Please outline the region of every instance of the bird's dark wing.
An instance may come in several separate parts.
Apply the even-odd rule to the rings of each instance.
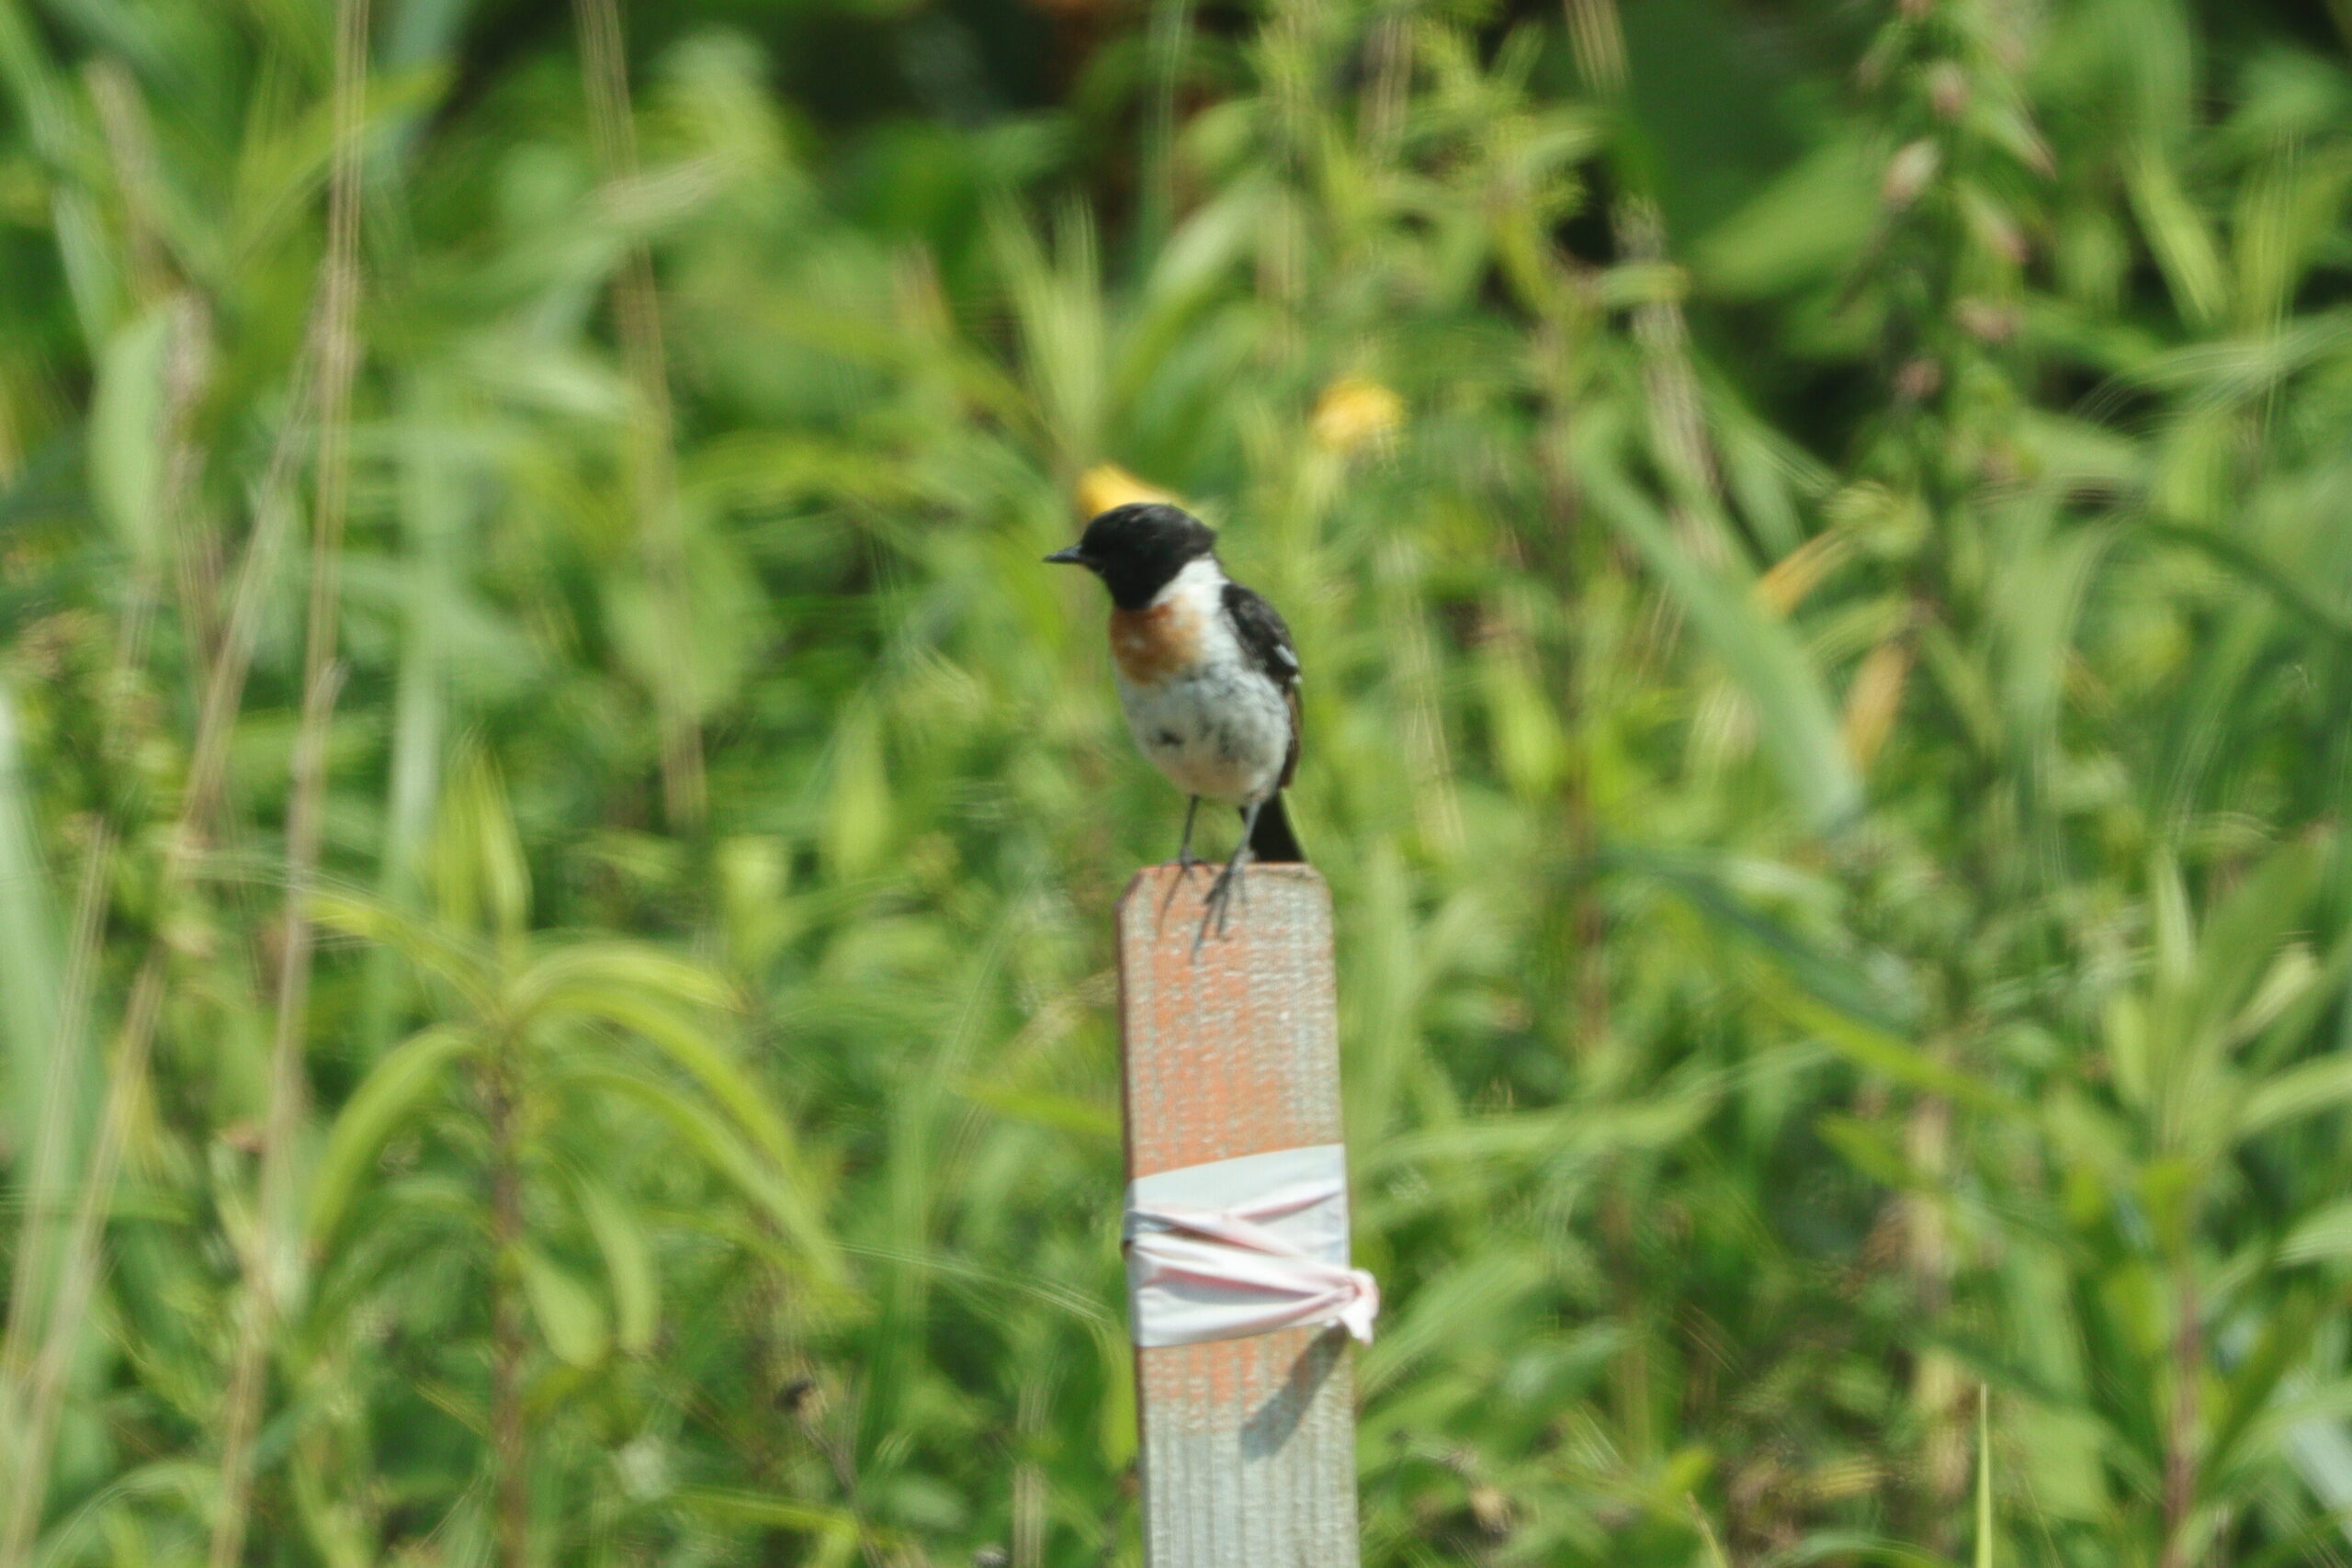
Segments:
[[[1301,669],[1293,640],[1283,619],[1263,597],[1237,582],[1227,581],[1223,585],[1223,607],[1250,663],[1284,688],[1296,683]]]
[[[1223,587],[1223,608],[1246,657],[1253,668],[1273,681],[1284,694],[1290,716],[1290,740],[1280,784],[1287,788],[1295,773],[1300,751],[1301,715],[1297,689],[1301,670],[1293,638],[1281,615],[1262,596],[1230,580]]]

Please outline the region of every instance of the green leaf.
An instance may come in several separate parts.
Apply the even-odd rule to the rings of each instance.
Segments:
[[[451,768],[433,840],[434,882],[443,924],[460,931],[478,932],[510,950],[519,942],[528,919],[531,893],[528,871],[498,769],[487,752],[476,745]]]
[[[637,1213],[602,1180],[575,1167],[569,1174],[581,1212],[605,1261],[616,1310],[616,1342],[624,1352],[641,1355],[651,1347],[659,1326],[660,1286],[650,1243]]]
[[[1599,509],[1639,552],[1756,706],[1762,741],[1795,808],[1816,831],[1834,832],[1848,827],[1862,808],[1862,788],[1844,746],[1835,710],[1825,686],[1789,626],[1760,605],[1744,574],[1734,569],[1702,564],[1685,552],[1655,505],[1605,464],[1593,464],[1585,482]]]
[[[537,997],[537,1010],[544,1015],[569,1016],[600,1021],[645,1041],[695,1081],[784,1172],[799,1175],[797,1142],[787,1120],[772,1105],[763,1091],[718,1046],[712,1033],[693,1019],[679,1015],[654,988],[641,985],[642,968],[632,974],[616,953],[616,971],[606,979],[578,978],[551,986]],[[707,972],[678,964],[678,976],[707,978]]]
[[[2242,1137],[2253,1137],[2295,1120],[2352,1105],[2352,1052],[2338,1052],[2301,1063],[2261,1082],[2247,1097],[2239,1116],[2237,1129]]]
[[[2149,536],[2189,547],[2235,571],[2274,597],[2314,628],[2341,642],[2352,643],[2352,619],[2310,590],[2290,569],[2276,562],[2237,535],[2209,527],[2178,523],[2147,522],[2141,527]]]
[[[790,1498],[715,1486],[690,1486],[677,1489],[669,1500],[677,1508],[717,1519],[856,1540],[862,1532],[856,1517],[846,1509]]]
[[[526,1247],[520,1250],[519,1265],[526,1295],[549,1348],[562,1361],[587,1370],[602,1363],[609,1348],[610,1339],[605,1310],[593,1292],[571,1273],[537,1251]]]
[[[1121,1135],[1121,1123],[1115,1110],[1069,1095],[974,1080],[962,1084],[959,1091],[965,1098],[1003,1116],[1078,1137],[1115,1142]]]
[[[572,988],[591,987],[605,997],[631,990],[651,1005],[672,1004],[715,1010],[730,1007],[739,999],[724,979],[704,964],[639,942],[575,939],[540,954],[513,986],[512,1007],[523,1016],[545,1008],[579,1008],[579,1002],[566,998]]]
[[[1993,1459],[1989,1423],[1989,1388],[1980,1383],[1978,1405],[1973,1568],[1995,1568],[1993,1486]]]
[[[52,1125],[43,1105],[58,1052],[73,1047],[58,1035],[62,973],[48,870],[43,862],[32,788],[17,737],[16,696],[6,681],[0,679],[0,930],[10,933],[0,944],[0,1032],[5,1034],[11,1134],[19,1149],[35,1149],[46,1136],[64,1140],[47,1157],[57,1172],[69,1168],[86,1132],[87,1106],[68,1106],[64,1125]]]
[[[429,1027],[381,1058],[342,1107],[330,1130],[310,1189],[307,1233],[311,1247],[322,1249],[332,1241],[387,1140],[429,1097],[440,1091],[447,1067],[474,1051],[479,1042],[472,1032],[452,1025]]]
[[[2282,846],[2238,883],[2206,920],[2197,941],[2197,1014],[2201,1027],[2220,1032],[2245,1008],[2290,935],[2303,929],[2321,864],[2320,857],[2309,843],[2294,842]]]
[[[1780,998],[1781,1009],[1856,1065],[1920,1090],[1943,1096],[1970,1108],[2007,1118],[2029,1117],[2030,1108],[1993,1085],[1939,1062],[1917,1046],[1799,995],[1789,993]]]
[[[2217,323],[2228,305],[2226,274],[2210,229],[2183,192],[2172,164],[2159,148],[2147,144],[2127,164],[2127,184],[2141,224],[2179,310],[2195,325]]]
[[[2289,1233],[2279,1248],[2278,1257],[2283,1263],[2301,1263],[2352,1259],[2352,1199],[2320,1209],[2301,1221]]]
[[[1911,998],[1877,981],[1860,965],[1823,948],[1770,910],[1738,896],[1730,884],[1731,864],[1636,844],[1611,842],[1602,846],[1596,858],[1602,866],[1623,867],[1659,880],[1713,923],[1763,950],[1791,982],[1820,1002],[1887,1033],[1899,1032],[1917,1007]]]
[[[1864,1177],[1897,1191],[1912,1187],[1918,1179],[1896,1145],[1889,1131],[1853,1117],[1827,1113],[1815,1123],[1822,1137]]]
[[[164,566],[166,520],[161,514],[163,479],[167,463],[166,439],[167,381],[176,319],[185,307],[174,300],[150,308],[117,329],[100,359],[91,409],[87,452],[92,495],[137,572],[150,582],[157,580]]]
[[[617,1063],[563,1063],[559,1069],[563,1081],[621,1094],[652,1110],[714,1173],[731,1185],[783,1230],[820,1280],[830,1283],[841,1280],[842,1269],[839,1248],[816,1211],[802,1193],[776,1177],[750,1148],[731,1124],[706,1106],[650,1075]]]
[[[886,756],[884,730],[874,701],[860,701],[842,721],[831,745],[823,848],[834,874],[842,880],[854,879],[872,871],[889,838],[893,784]]]
[[[322,927],[382,945],[459,993],[479,1012],[495,1011],[496,998],[492,970],[483,949],[445,929],[413,917],[382,901],[356,892],[324,890],[313,893],[304,907],[310,918]]]

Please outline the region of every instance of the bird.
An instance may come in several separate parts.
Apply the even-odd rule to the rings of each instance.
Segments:
[[[1180,878],[1189,878],[1196,863],[1190,848],[1199,807],[1204,798],[1238,808],[1243,822],[1242,839],[1209,889],[1194,952],[1213,923],[1221,937],[1246,863],[1303,862],[1306,859],[1290,823],[1283,794],[1295,775],[1301,750],[1300,662],[1290,631],[1280,614],[1261,595],[1227,576],[1216,554],[1216,533],[1196,517],[1171,503],[1137,502],[1110,508],[1091,519],[1077,543],[1046,557],[1046,563],[1082,566],[1101,580],[1112,598],[1109,636],[1119,697],[1132,736],[1144,756],[1189,797],[1179,856]]]

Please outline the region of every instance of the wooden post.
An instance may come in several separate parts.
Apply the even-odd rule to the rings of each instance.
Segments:
[[[1208,1162],[1342,1140],[1329,896],[1322,878],[1303,864],[1252,867],[1227,932],[1193,947],[1209,875],[1197,871],[1160,914],[1177,874],[1173,866],[1148,867],[1132,882],[1118,908],[1126,1148],[1129,1179]],[[1145,1560],[1149,1568],[1354,1568],[1359,1563],[1351,1340],[1337,1325],[1136,1350]]]

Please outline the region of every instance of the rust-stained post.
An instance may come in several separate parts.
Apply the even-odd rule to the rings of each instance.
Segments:
[[[1198,870],[1161,913],[1177,873],[1171,865],[1147,869],[1130,885],[1118,910],[1126,1150],[1129,1180],[1208,1162],[1341,1142],[1330,905],[1327,886],[1310,867],[1273,863],[1247,871],[1246,904],[1237,902],[1227,933],[1194,945],[1208,874]],[[1358,1556],[1351,1340],[1339,1325],[1136,1349],[1145,1559],[1148,1568],[1357,1568]]]

